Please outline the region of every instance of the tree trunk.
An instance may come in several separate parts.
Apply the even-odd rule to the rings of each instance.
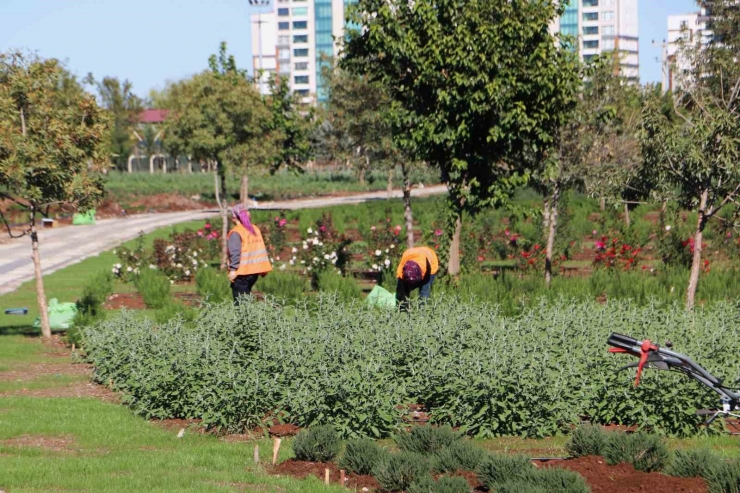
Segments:
[[[219,181],[219,171],[217,168],[214,172],[214,181],[216,200],[219,207],[219,210],[222,221],[221,250],[221,259],[220,266],[221,270],[226,270],[228,266],[228,247],[227,242],[228,228],[227,205],[226,200],[221,200],[219,189],[223,189],[223,185],[220,186]]]
[[[406,230],[407,246],[409,248],[413,248],[414,246],[413,216],[411,202],[411,187],[408,167],[402,162],[401,167],[403,178],[403,194],[404,214]]]
[[[462,211],[458,210],[457,216],[455,222],[455,228],[450,246],[449,257],[448,272],[451,276],[455,276],[459,275],[461,269],[460,252],[460,244],[462,223],[461,219],[462,215]]]
[[[550,196],[545,195],[543,202],[543,229],[546,233],[549,228],[549,223],[550,219],[549,215],[550,209]]]
[[[661,231],[665,232],[665,224],[667,209],[667,200],[663,200],[661,206],[660,214],[659,217],[660,227]]]
[[[704,190],[701,195],[698,213],[697,228],[694,235],[694,249],[689,282],[687,292],[686,306],[687,310],[692,310],[695,304],[695,298],[701,267],[701,257],[703,233],[706,221],[705,216],[708,197],[708,190]]]
[[[606,202],[604,197],[601,197],[600,200],[600,211],[603,212],[605,211],[606,207]]]
[[[31,212],[30,234],[32,243],[32,257],[34,266],[36,285],[37,300],[40,312],[41,329],[43,338],[51,338],[51,331],[48,313],[48,309],[46,300],[42,274],[38,239],[35,227],[35,219],[36,211],[32,207]]]
[[[392,199],[393,185],[393,179],[394,167],[392,167],[388,170],[387,181],[387,195],[388,199]]]
[[[624,211],[625,223],[628,228],[631,224],[630,217],[629,205],[626,201],[624,204]]]
[[[365,164],[360,165],[359,169],[358,170],[358,180],[360,185],[365,185],[366,183],[366,172],[369,167],[369,158],[368,156],[364,156]]]
[[[244,207],[248,207],[248,203],[249,199],[248,195],[249,181],[248,174],[244,173],[241,179],[240,196],[240,200]]]
[[[548,218],[548,238],[546,247],[545,266],[545,275],[547,287],[550,287],[552,278],[552,259],[554,247],[554,241],[556,233],[558,212],[558,206],[560,191],[560,187],[558,183],[556,183],[553,190],[552,195],[546,215]]]

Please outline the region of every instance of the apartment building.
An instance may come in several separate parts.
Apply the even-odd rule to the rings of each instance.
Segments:
[[[681,56],[680,50],[683,45],[693,45],[699,42],[703,45],[707,45],[711,41],[713,36],[712,32],[708,27],[709,16],[703,8],[701,11],[687,14],[668,16],[668,34],[666,39],[663,65],[663,90],[672,90],[680,84],[680,75],[690,69],[688,61]]]
[[[326,96],[321,77],[321,71],[326,59],[335,56],[339,50],[333,39],[340,39],[344,31],[344,15],[346,0],[274,0],[272,11],[268,13],[256,13],[251,15],[252,29],[253,66],[257,72],[261,67],[264,71],[263,77],[259,84],[263,93],[267,92],[267,80],[271,74],[276,73],[288,78],[292,90],[301,96],[303,102],[307,103],[324,100]]]
[[[570,0],[562,16],[553,24],[552,29],[565,35],[572,36],[582,60],[587,61],[605,52],[618,52],[620,59],[621,74],[634,82],[639,82],[639,69],[638,0]]]

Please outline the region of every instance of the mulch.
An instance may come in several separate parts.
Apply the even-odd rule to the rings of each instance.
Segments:
[[[134,310],[141,310],[146,309],[146,304],[145,304],[142,296],[138,293],[114,293],[107,298],[103,305],[104,309],[109,310],[119,310],[123,308]]]
[[[335,484],[339,484],[340,480],[340,471],[338,466],[334,463],[307,462],[303,461],[287,460],[275,466],[269,466],[265,468],[269,473],[277,475],[288,475],[300,479],[304,479],[309,476],[314,476],[322,480],[325,478],[325,469],[330,469],[330,483]],[[345,486],[360,491],[374,491],[378,490],[379,486],[376,480],[371,476],[347,474],[346,479]]]

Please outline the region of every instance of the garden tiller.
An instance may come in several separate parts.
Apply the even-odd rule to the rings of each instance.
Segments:
[[[639,358],[639,362],[628,364],[617,371],[637,367],[635,386],[639,385],[643,368],[646,367],[661,370],[676,371],[684,374],[694,379],[720,395],[722,407],[720,410],[698,410],[696,415],[709,416],[706,422],[707,426],[719,417],[731,417],[736,419],[727,422],[728,427],[732,428],[733,434],[740,434],[740,423],[734,421],[740,419],[740,393],[725,386],[722,380],[714,376],[686,355],[672,351],[672,345],[671,341],[666,341],[666,349],[649,340],[639,341],[627,335],[612,333],[607,342],[612,347],[608,350],[613,353],[627,353]]]

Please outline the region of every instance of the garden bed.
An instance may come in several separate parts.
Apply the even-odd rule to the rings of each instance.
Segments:
[[[559,467],[573,471],[583,476],[591,489],[592,493],[635,493],[648,491],[652,493],[706,493],[708,489],[705,481],[701,478],[678,478],[655,472],[651,473],[636,471],[631,464],[621,464],[609,466],[602,457],[587,456],[574,459],[551,461],[532,461],[538,467]],[[326,468],[330,470],[330,482],[337,485],[340,481],[340,471],[337,464],[287,460],[268,470],[271,474],[286,475],[301,479],[311,476],[324,480]],[[360,476],[347,474],[346,486],[362,491],[364,487],[371,491],[379,491],[378,482],[371,476]],[[459,471],[456,475],[464,477],[474,491],[488,491],[481,483],[472,471]]]

